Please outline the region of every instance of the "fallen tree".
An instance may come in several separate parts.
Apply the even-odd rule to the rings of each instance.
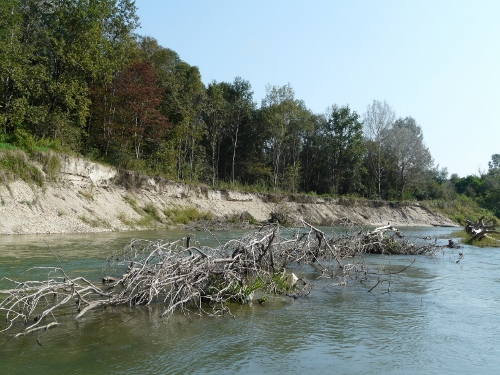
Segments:
[[[478,241],[484,238],[489,238],[494,240],[492,237],[488,236],[488,233],[492,233],[499,234],[500,232],[496,230],[498,226],[495,220],[491,219],[485,221],[484,215],[480,219],[475,222],[473,222],[467,218],[464,230],[465,229],[466,233],[471,236],[470,241]]]
[[[6,326],[1,331],[6,331],[16,326],[19,335],[58,325],[57,313],[66,308],[72,310],[77,320],[94,308],[109,306],[131,306],[148,305],[154,303],[162,305],[162,316],[169,316],[175,311],[212,315],[230,313],[230,303],[266,302],[268,293],[280,294],[294,298],[308,295],[314,286],[312,282],[296,276],[290,272],[290,266],[310,265],[318,271],[318,278],[332,279],[334,285],[346,285],[352,282],[370,282],[371,278],[376,279],[376,284],[369,291],[403,269],[393,273],[369,269],[365,264],[363,256],[368,253],[428,254],[438,247],[434,244],[414,244],[404,240],[401,232],[389,225],[369,232],[352,226],[329,237],[321,230],[303,221],[303,228],[287,229],[277,225],[272,225],[215,247],[203,246],[190,236],[176,241],[151,241],[136,239],[107,259],[107,273],[100,284],[83,277],[72,277],[66,273],[60,262],[58,267],[32,267],[22,275],[25,279],[33,272],[46,274],[43,280],[23,281],[8,279],[13,285],[12,289],[1,291],[0,311],[5,315]]]

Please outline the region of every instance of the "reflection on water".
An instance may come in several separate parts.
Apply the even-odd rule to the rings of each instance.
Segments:
[[[161,306],[155,306],[131,309],[122,307],[90,312],[80,321],[74,321],[69,314],[61,319],[62,325],[55,329],[16,339],[7,339],[3,335],[0,350],[0,374],[64,373],[91,374],[182,374],[287,373],[392,374],[495,373],[500,368],[498,314],[500,295],[498,268],[500,261],[498,250],[463,247],[465,257],[456,264],[457,250],[446,249],[436,257],[370,256],[366,261],[375,269],[401,270],[416,259],[415,263],[405,271],[391,277],[391,293],[387,293],[387,283],[367,293],[377,278],[374,274],[371,284],[332,289],[329,280],[315,280],[316,286],[309,298],[296,300],[276,296],[268,305],[233,306],[234,317],[206,317],[175,315],[168,320],[161,318]],[[67,266],[76,272],[81,272],[102,262],[110,251],[123,246],[132,238],[182,238],[187,232],[142,232],[60,236],[12,236],[0,238],[0,274],[7,275],[21,271],[27,265],[42,261],[48,264],[57,264],[45,241]],[[445,241],[451,230],[415,228],[410,231],[417,238],[427,235],[438,236]],[[318,277],[309,269],[300,269],[309,280]],[[209,240],[210,235],[196,233],[198,241]],[[224,231],[225,240],[235,234]]]

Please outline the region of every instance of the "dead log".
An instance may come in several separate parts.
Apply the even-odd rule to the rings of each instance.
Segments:
[[[486,221],[484,219],[484,215],[480,219],[475,222],[473,222],[467,218],[466,223],[464,229],[471,237],[470,240],[473,241],[479,241],[484,238],[488,237],[488,233],[496,233],[496,234],[500,233],[497,229],[498,225],[495,220],[491,219]]]

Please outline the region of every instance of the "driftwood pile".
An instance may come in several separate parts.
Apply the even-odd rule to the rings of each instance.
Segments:
[[[464,230],[465,229],[466,233],[471,236],[470,241],[482,240],[484,238],[491,238],[487,233],[492,233],[499,234],[500,232],[496,230],[497,226],[496,222],[492,219],[485,221],[484,216],[475,222],[473,222],[467,218]]]
[[[111,255],[107,260],[106,273],[101,282],[95,282],[83,277],[70,277],[62,267],[35,267],[26,271],[22,277],[28,279],[30,272],[45,275],[42,281],[23,281],[8,279],[13,285],[13,289],[0,291],[0,315],[5,323],[0,332],[14,328],[21,335],[41,329],[46,329],[58,324],[57,316],[64,311],[71,313],[78,319],[91,310],[99,307],[123,305],[128,306],[161,304],[163,311],[162,316],[168,316],[175,311],[213,315],[228,313],[231,303],[245,303],[250,301],[265,302],[269,293],[275,293],[297,298],[307,295],[313,287],[312,283],[291,273],[289,267],[307,265],[315,268],[318,277],[332,279],[334,285],[346,285],[352,282],[376,282],[375,287],[391,276],[378,270],[371,271],[366,267],[363,255],[369,253],[430,254],[438,247],[434,244],[412,244],[402,239],[402,234],[395,228],[389,225],[369,232],[352,227],[330,237],[320,230],[303,221],[303,227],[293,230],[274,225],[229,241],[214,248],[202,245],[190,237],[171,242],[162,240],[154,241],[134,240],[122,250]]]

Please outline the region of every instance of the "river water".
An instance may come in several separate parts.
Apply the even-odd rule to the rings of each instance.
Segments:
[[[92,311],[76,322],[69,315],[60,319],[62,326],[15,339],[0,333],[0,374],[305,374],[500,374],[500,274],[500,249],[465,247],[459,249],[447,249],[439,252],[436,257],[384,256],[369,256],[366,262],[374,267],[401,269],[416,259],[415,263],[403,273],[393,277],[389,294],[385,285],[368,293],[369,285],[333,287],[326,281],[315,281],[316,286],[308,298],[294,300],[277,296],[264,306],[257,304],[232,307],[233,317],[206,317],[175,315],[168,320],[159,317],[161,310],[154,306],[130,309],[118,307]],[[138,232],[74,235],[0,236],[0,277],[19,277],[23,270],[32,265],[58,265],[55,253],[71,275],[88,274],[88,269],[97,269],[90,275],[96,279],[102,276],[105,258],[111,251],[121,248],[133,238],[181,238],[186,232],[170,231],[166,232]],[[444,245],[453,234],[451,228],[402,228],[407,236],[439,238]],[[317,276],[311,269],[297,271],[312,281]],[[241,232],[223,232],[220,240],[240,236]],[[202,241],[210,235],[197,233],[197,239]],[[465,256],[459,260],[459,251]]]

